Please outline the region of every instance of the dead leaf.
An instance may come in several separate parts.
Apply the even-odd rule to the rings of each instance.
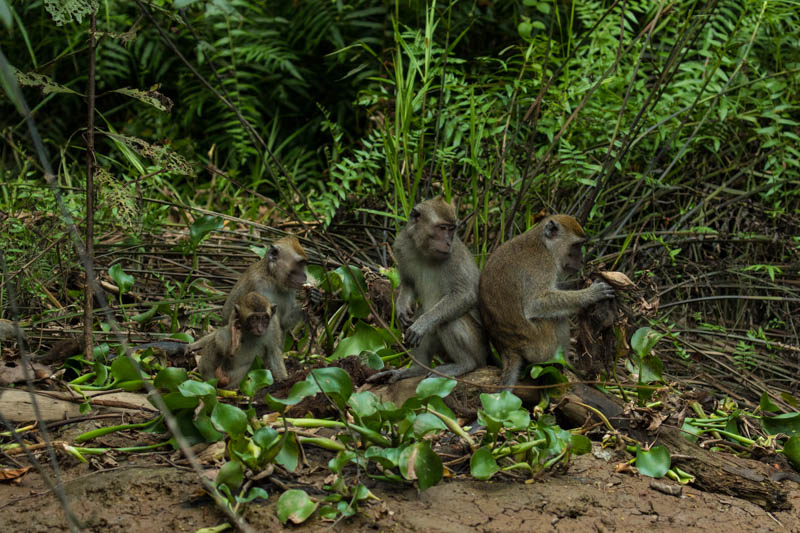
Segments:
[[[624,290],[633,289],[636,287],[626,274],[616,271],[599,271],[597,274],[613,287],[618,290]]]
[[[23,476],[32,468],[30,467],[22,467],[24,468],[12,469],[0,469],[0,481],[11,481],[20,479]]]

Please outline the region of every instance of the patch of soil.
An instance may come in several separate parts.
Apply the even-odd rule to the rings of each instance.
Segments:
[[[334,529],[347,531],[444,532],[483,531],[641,531],[646,529],[669,532],[704,531],[800,531],[800,486],[788,480],[790,510],[770,514],[750,502],[684,487],[680,498],[652,489],[653,479],[615,471],[616,464],[590,454],[574,458],[566,472],[551,472],[532,482],[502,480],[483,482],[456,477],[420,493],[415,488],[364,481],[382,501],[362,506],[356,517],[338,523]],[[62,474],[70,507],[88,532],[153,533],[163,531],[190,531],[223,523],[226,518],[203,493],[194,472],[165,464],[162,455],[139,455],[120,462],[121,466],[101,471],[90,471],[88,465],[74,464],[65,468]],[[45,487],[39,475],[31,471],[17,483],[0,483],[0,523],[3,531],[66,531],[66,523],[61,505]],[[306,489],[314,497],[325,496],[318,490],[328,472],[316,466],[329,460],[331,454],[306,446],[308,465],[300,469],[298,477],[276,470],[273,485],[268,478],[257,482],[270,494],[270,499],[251,503],[245,516],[256,531],[278,531],[282,528],[274,512],[279,491],[275,484]],[[313,517],[306,525],[284,528],[312,531],[328,531],[332,524]],[[657,480],[664,485],[675,485],[669,480]]]

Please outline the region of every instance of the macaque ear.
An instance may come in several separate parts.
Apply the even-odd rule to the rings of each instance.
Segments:
[[[549,239],[553,239],[558,232],[558,224],[555,220],[551,220],[546,223],[544,230],[544,236]]]

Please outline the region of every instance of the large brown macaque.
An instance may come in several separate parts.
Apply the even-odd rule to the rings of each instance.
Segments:
[[[283,350],[285,333],[293,328],[303,317],[304,313],[296,300],[297,291],[303,288],[306,283],[307,255],[294,236],[286,236],[272,243],[265,254],[264,258],[250,266],[239,279],[228,296],[222,311],[223,324],[227,324],[232,314],[234,305],[243,295],[254,291],[268,299],[275,308],[275,317],[271,320],[263,341],[267,361],[276,362],[280,360],[279,371],[272,370],[273,378],[278,381],[288,378],[283,361]]]
[[[399,233],[393,246],[400,278],[400,287],[396,302],[396,312],[400,326],[407,327],[404,338],[416,359],[428,367],[436,353],[447,355],[448,363],[435,367],[437,371],[450,376],[458,376],[485,365],[488,353],[488,344],[482,328],[477,307],[479,271],[471,254],[455,233],[457,220],[454,206],[438,196],[420,203],[412,209],[407,227]],[[370,381],[389,377],[390,382],[426,374],[427,370],[415,363],[407,369],[386,371],[373,375]]]
[[[218,386],[223,387],[236,388],[246,375],[256,357],[264,357],[265,353],[266,332],[273,321],[273,308],[268,299],[256,292],[249,292],[234,305],[234,317],[224,326],[210,333],[194,343],[189,345],[187,349],[191,351],[199,351],[201,356],[198,368],[204,379],[218,378]],[[273,374],[286,375],[282,355],[276,358],[266,358],[263,363]]]
[[[559,285],[571,274],[579,272],[583,265],[582,246],[586,239],[582,227],[573,217],[566,215],[551,215],[525,233],[506,242],[491,254],[480,278],[480,309],[484,325],[491,341],[500,353],[503,364],[501,384],[507,387],[515,385],[525,361],[532,363],[542,362],[552,358],[558,348],[568,349],[570,339],[568,318],[589,305],[615,296],[614,289],[605,282],[596,282],[583,290],[562,290]]]

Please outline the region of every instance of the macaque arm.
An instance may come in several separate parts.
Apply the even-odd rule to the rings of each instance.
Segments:
[[[450,322],[462,316],[478,303],[478,293],[477,286],[470,288],[464,286],[458,288],[453,292],[445,295],[431,308],[420,316],[415,323],[420,322],[426,325],[428,330],[436,327],[441,324]]]
[[[413,315],[412,313],[413,307],[417,297],[416,292],[411,284],[401,279],[401,282],[395,306],[396,314],[399,320],[402,315],[406,319],[411,319]]]
[[[259,340],[263,347],[260,356],[263,360],[265,367],[271,371],[275,381],[285,380],[288,376],[283,359],[283,353],[284,335],[278,320],[272,320],[263,336]]]
[[[589,288],[578,290],[561,290],[555,289],[544,292],[540,297],[529,300],[525,303],[525,317],[529,320],[540,318],[549,318],[553,319],[566,318],[573,315],[583,308],[602,299],[597,297],[599,292],[590,286]]]

